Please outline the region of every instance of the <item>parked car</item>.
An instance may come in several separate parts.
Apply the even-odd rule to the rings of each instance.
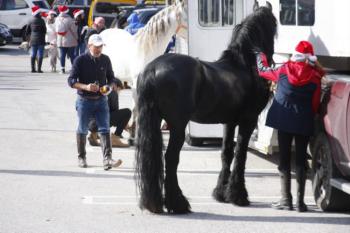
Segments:
[[[138,15],[140,22],[141,23],[145,25],[150,19],[153,16],[165,7],[163,6],[149,6],[142,4],[144,5],[137,5],[134,9],[130,9],[124,12],[125,21],[131,14],[131,13],[136,12]],[[117,15],[111,24],[111,28],[117,27],[118,23],[118,20],[120,20],[120,15]]]
[[[312,154],[313,184],[313,190],[316,203],[321,209],[326,211],[343,210],[350,210],[350,117],[350,74],[335,74],[327,75],[327,84],[323,90],[320,108],[320,114],[317,118],[316,123],[316,130],[315,137],[311,140],[310,149]]]
[[[88,16],[88,26],[92,26],[93,22],[96,17],[103,17],[105,20],[105,24],[107,28],[111,27],[113,21],[121,11],[125,10],[129,10],[133,9],[136,5],[137,4],[137,0],[93,0],[91,4],[91,5]]]
[[[6,24],[10,29],[14,37],[20,37],[24,38],[25,34],[25,30],[28,23],[32,16],[31,8],[35,5],[39,6],[40,8],[48,10],[50,5],[44,0],[2,0],[0,3],[0,22]]]
[[[149,21],[151,17],[155,15],[157,13],[164,8],[163,6],[159,6],[157,7],[147,7],[142,9],[138,9],[134,10],[138,15],[138,16],[140,23],[145,24]]]
[[[11,32],[10,31],[10,30],[7,25],[0,23],[0,46],[3,46],[11,42],[12,42],[13,37]]]

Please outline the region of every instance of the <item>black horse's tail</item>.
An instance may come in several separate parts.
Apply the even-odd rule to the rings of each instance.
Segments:
[[[136,150],[136,177],[137,183],[140,193],[140,208],[143,209],[145,208],[154,213],[159,213],[163,212],[163,199],[164,169],[162,150],[163,146],[162,134],[160,129],[161,119],[157,105],[154,81],[154,73],[152,69],[147,69],[139,76],[137,90],[138,97],[137,108],[138,112],[137,127]]]

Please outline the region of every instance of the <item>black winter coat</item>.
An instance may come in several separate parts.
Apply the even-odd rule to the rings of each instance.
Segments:
[[[38,14],[31,19],[28,25],[29,25],[27,32],[28,35],[30,32],[30,41],[31,45],[45,45],[46,26],[44,21],[39,14]]]

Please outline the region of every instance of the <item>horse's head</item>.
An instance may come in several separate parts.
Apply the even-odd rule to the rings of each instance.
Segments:
[[[266,1],[266,5],[264,6],[259,6],[259,2],[255,0],[255,2],[253,8],[253,14],[255,14],[260,22],[261,29],[263,30],[260,34],[260,38],[258,41],[254,41],[254,45],[253,46],[266,54],[269,63],[271,64],[272,60],[272,57],[274,53],[274,39],[276,35],[277,31],[277,22],[272,12],[272,6],[270,2]]]
[[[248,66],[255,64],[255,57],[254,52],[257,50],[264,52],[271,63],[272,59],[272,56],[274,52],[274,40],[277,30],[277,24],[276,19],[273,14],[271,4],[268,3],[267,6],[261,6],[260,8],[256,0],[253,13],[249,15],[239,24],[234,28],[233,35],[228,49],[232,51],[233,54],[239,54]]]
[[[187,1],[183,0],[176,0],[174,4],[175,4],[176,12],[177,27],[176,31],[176,35],[177,35],[185,39],[187,39],[188,31],[188,24],[187,5]]]

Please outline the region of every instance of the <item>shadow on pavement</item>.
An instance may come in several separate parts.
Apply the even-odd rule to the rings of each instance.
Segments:
[[[29,55],[29,52],[25,51],[26,50],[20,49],[19,50],[18,45],[12,45],[10,46],[1,46],[0,49],[0,55],[14,56],[23,55]]]
[[[128,180],[135,179],[133,175],[129,176],[114,174],[90,174],[83,172],[65,171],[45,170],[0,170],[0,174],[6,174],[25,175],[42,176],[63,177],[71,177],[92,178],[117,178],[130,179]]]
[[[193,212],[195,213],[184,215],[166,215],[171,216],[177,218],[182,218],[188,220],[188,219],[199,220],[205,220],[224,221],[257,222],[283,223],[298,223],[319,224],[323,224],[344,225],[350,225],[349,217],[341,217],[337,216],[333,217],[329,217],[330,213],[327,213],[325,217],[306,217],[307,213],[302,214],[302,216],[243,216],[237,216],[227,215],[215,214],[199,212]]]

